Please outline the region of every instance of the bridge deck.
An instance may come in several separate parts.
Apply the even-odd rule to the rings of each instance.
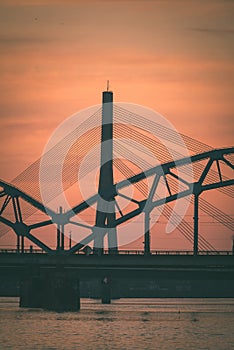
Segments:
[[[0,253],[0,267],[24,267],[32,265],[53,267],[60,266],[76,268],[92,268],[96,269],[101,268],[110,268],[145,269],[167,267],[172,267],[177,268],[181,267],[185,268],[203,268],[208,267],[212,268],[217,267],[225,267],[234,269],[234,255],[200,255],[196,256],[190,255],[178,255],[174,254],[152,255],[147,256],[138,254],[110,255],[104,255],[100,256],[92,255],[87,256],[83,254],[67,255],[60,254],[52,255],[37,253],[18,254],[6,252],[4,253]]]

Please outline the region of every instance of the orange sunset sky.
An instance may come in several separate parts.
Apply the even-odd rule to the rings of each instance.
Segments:
[[[181,132],[210,145],[215,148],[233,146],[233,132],[234,40],[234,1],[222,0],[128,0],[0,0],[0,68],[1,72],[0,87],[0,111],[1,139],[0,178],[9,182],[40,156],[47,141],[54,129],[65,119],[79,110],[101,102],[101,93],[106,87],[106,80],[109,79],[115,100],[135,103],[152,108],[166,117]]]

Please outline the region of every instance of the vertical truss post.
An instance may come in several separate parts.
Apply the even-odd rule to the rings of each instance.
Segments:
[[[60,249],[60,225],[57,225],[57,246],[56,250],[59,251]]]
[[[64,250],[64,225],[63,225],[61,220],[62,214],[63,210],[62,212],[62,208],[60,205],[59,210],[59,217],[57,225],[57,251]]]
[[[61,225],[61,250],[64,250],[64,235],[65,237],[64,232],[64,225]]]
[[[70,230],[69,239],[69,249],[73,248],[72,247],[72,233]]]
[[[149,193],[146,205],[145,206],[144,215],[145,213],[144,222],[145,226],[144,235],[144,253],[145,255],[149,255],[151,254],[150,239],[150,215],[152,208],[152,201],[158,185],[161,175],[156,173],[150,190]]]
[[[145,226],[144,243],[144,254],[146,255],[150,255],[151,251],[150,253],[150,211],[146,211],[145,214]]]
[[[60,223],[57,223],[57,245],[56,250],[59,251],[61,246],[61,242],[60,237],[61,239],[60,234]]]
[[[17,243],[16,241],[17,249],[17,253],[20,253],[20,236],[17,234],[16,238],[17,236]]]
[[[194,255],[198,255],[198,244],[199,226],[198,222],[199,220],[199,195],[200,194],[196,193],[194,195],[194,242],[193,251]]]
[[[22,233],[21,238],[21,253],[24,254],[24,236]]]
[[[64,226],[65,225],[61,224],[61,220],[60,222],[60,238],[61,236],[60,240],[61,246],[60,245],[61,250],[64,250]],[[62,216],[63,211],[61,205],[59,209],[60,219]]]

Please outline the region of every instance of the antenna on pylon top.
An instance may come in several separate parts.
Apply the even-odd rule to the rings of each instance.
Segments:
[[[107,80],[107,91],[109,91],[109,80]]]

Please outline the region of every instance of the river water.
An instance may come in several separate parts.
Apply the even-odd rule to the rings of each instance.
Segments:
[[[56,349],[88,349],[92,350],[127,349],[168,349],[173,350],[180,349],[204,349],[229,350],[234,349],[234,299],[121,299],[113,301],[111,305],[102,305],[99,300],[81,299],[81,312],[75,312],[60,313],[44,311],[40,309],[22,309],[18,307],[18,298],[0,298],[0,349],[22,349],[26,350],[43,349],[51,350]]]

